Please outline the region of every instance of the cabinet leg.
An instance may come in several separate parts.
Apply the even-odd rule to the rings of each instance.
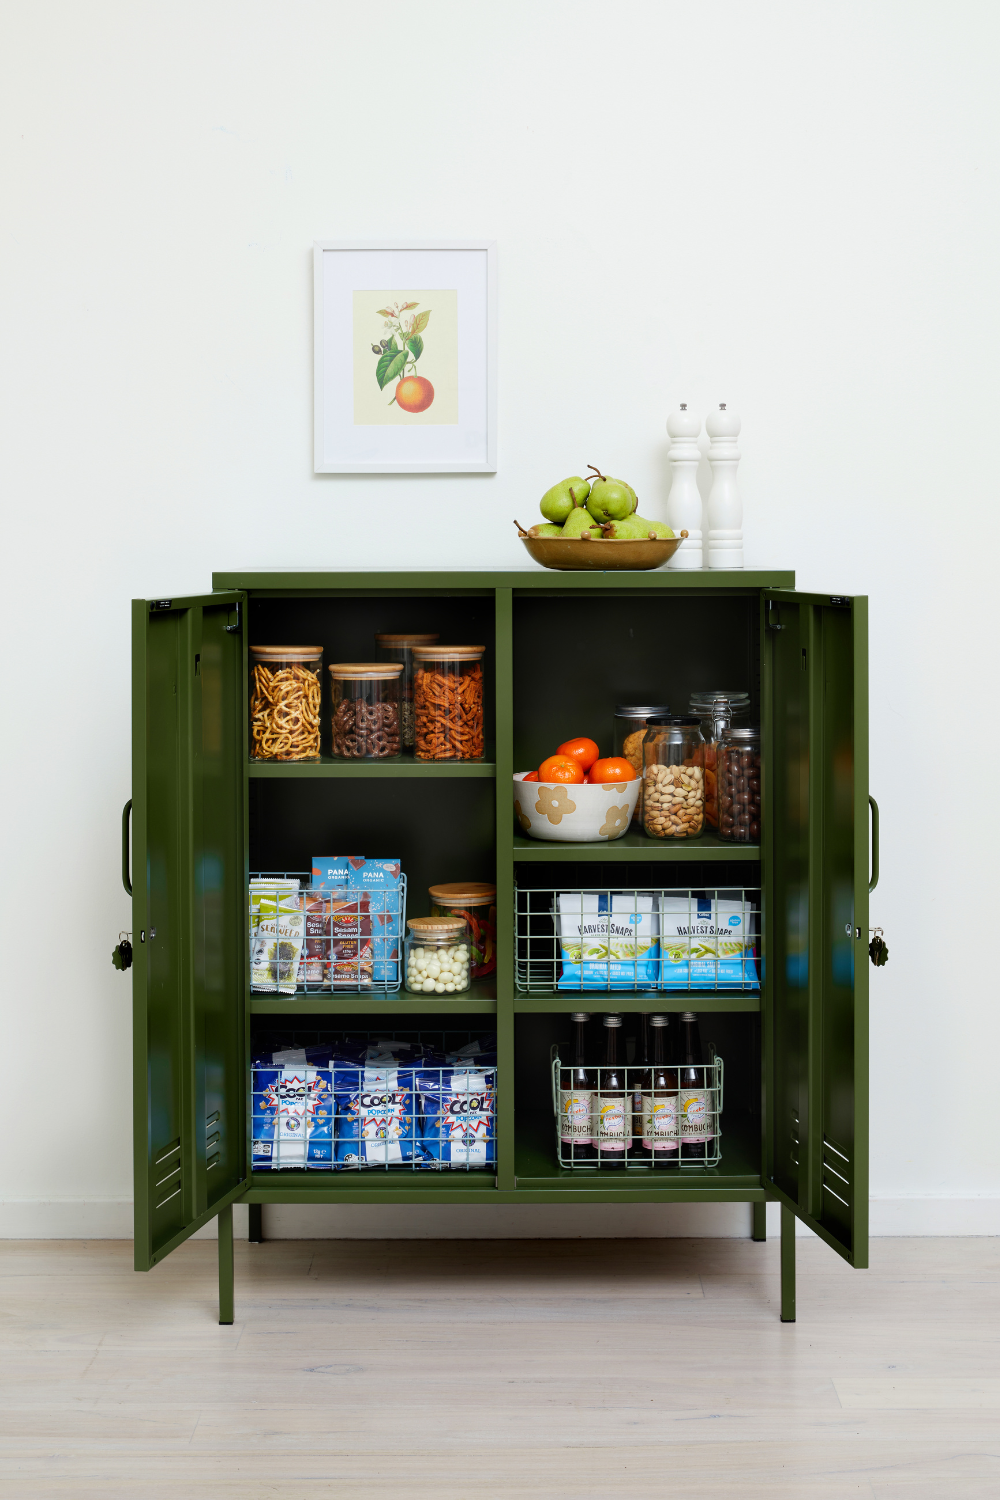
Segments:
[[[219,1212],[218,1219],[219,1293],[219,1323],[225,1325],[234,1323],[234,1254],[233,1231],[233,1210],[231,1204]]]
[[[250,1203],[248,1207],[249,1213],[249,1233],[248,1238],[250,1243],[262,1243],[264,1240],[262,1222],[262,1204]]]
[[[781,1265],[781,1322],[794,1322],[796,1318],[795,1257],[795,1214],[782,1203],[781,1209],[780,1261]]]
[[[766,1242],[766,1202],[755,1202],[751,1204],[752,1212],[752,1239],[756,1242]]]

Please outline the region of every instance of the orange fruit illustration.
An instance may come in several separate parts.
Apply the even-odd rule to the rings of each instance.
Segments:
[[[584,771],[577,761],[565,756],[554,755],[542,762],[538,769],[538,779],[540,783],[584,784]]]
[[[405,411],[416,414],[425,411],[433,402],[435,393],[432,383],[424,377],[409,374],[399,381],[395,393],[395,403]]]

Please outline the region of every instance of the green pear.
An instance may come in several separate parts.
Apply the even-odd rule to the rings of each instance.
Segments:
[[[541,512],[549,522],[561,524],[567,519],[574,508],[585,505],[590,492],[590,484],[578,476],[571,476],[550,488],[543,496],[540,505]]]
[[[651,537],[662,538],[671,538],[675,534],[662,523],[649,521],[637,514],[612,523],[610,534],[614,539],[643,540]]]
[[[632,513],[634,495],[630,488],[622,482],[605,476],[595,471],[597,476],[592,482],[587,504],[588,509],[594,520],[600,523],[622,520]]]
[[[585,507],[576,507],[571,514],[562,529],[562,537],[580,539],[585,533],[594,536],[600,535],[600,527],[595,524],[589,510]]]
[[[527,535],[532,538],[541,537],[560,537],[564,535],[563,527],[553,524],[543,524],[530,527]]]
[[[629,495],[631,499],[631,512],[635,513],[638,507],[638,503],[636,494],[634,490],[627,482],[607,476],[608,482],[616,485],[620,485]]]

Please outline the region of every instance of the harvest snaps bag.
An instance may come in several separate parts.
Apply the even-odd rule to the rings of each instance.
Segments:
[[[759,990],[759,976],[754,951],[756,928],[756,911],[741,898],[731,902],[693,896],[660,896],[660,940],[662,951],[662,987],[684,989],[736,987]]]
[[[658,918],[652,894],[612,893],[610,897],[603,893],[569,892],[557,896],[556,934],[560,944],[561,970],[558,989],[620,989],[631,990],[654,987],[658,984],[659,968]]]

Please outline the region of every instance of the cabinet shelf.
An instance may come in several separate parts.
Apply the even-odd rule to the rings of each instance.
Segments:
[[[513,841],[514,859],[543,862],[560,861],[596,860],[601,862],[650,860],[695,862],[706,861],[730,862],[735,861],[758,862],[761,857],[760,845],[729,844],[712,835],[704,835],[689,842],[655,840],[640,832],[630,832],[615,840],[607,842],[549,842],[514,836]]]
[[[526,1116],[519,1112],[516,1123],[515,1169],[517,1187],[580,1191],[615,1198],[637,1191],[671,1196],[675,1192],[699,1187],[736,1189],[761,1186],[760,1167],[760,1121],[747,1112],[725,1110],[722,1117],[722,1155],[718,1165],[707,1167],[694,1166],[669,1169],[638,1167],[617,1171],[595,1168],[564,1168],[557,1165],[553,1115],[539,1113]]]
[[[760,992],[732,991],[647,991],[635,992],[616,990],[606,991],[588,990],[545,993],[515,991],[514,1013],[559,1014],[575,1012],[586,1009],[633,1013],[758,1013],[760,1009]]]
[[[337,778],[393,779],[461,778],[496,779],[496,765],[494,760],[462,762],[457,761],[423,762],[407,757],[391,761],[346,761],[324,756],[317,762],[287,762],[247,761],[247,776],[252,779],[300,779],[311,780]]]
[[[462,1016],[472,1014],[497,1014],[495,974],[474,983],[466,994],[449,999],[437,995],[413,996],[404,991],[386,995],[366,990],[321,994],[286,996],[250,994],[249,1009],[252,1015],[290,1016],[301,1015],[355,1015],[378,1016],[426,1014]]]

